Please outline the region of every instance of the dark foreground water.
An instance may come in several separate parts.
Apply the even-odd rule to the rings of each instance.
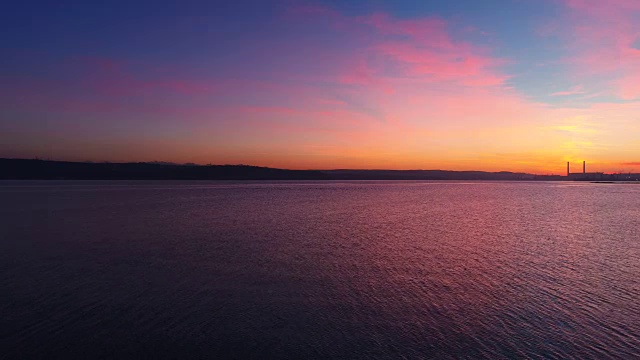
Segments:
[[[497,359],[630,359],[640,357],[640,185],[577,184],[573,183],[339,182],[276,183],[2,182],[0,186],[0,357],[9,359],[44,358],[211,358],[368,359],[372,358]]]

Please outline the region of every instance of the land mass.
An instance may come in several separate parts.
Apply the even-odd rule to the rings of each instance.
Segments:
[[[25,180],[179,180],[530,180],[566,180],[564,176],[552,175],[537,175],[524,173],[506,172],[429,170],[350,170],[346,169],[330,170],[292,170],[243,165],[207,165],[162,163],[158,162],[124,163],[111,163],[75,162],[29,159],[0,159],[0,179]]]

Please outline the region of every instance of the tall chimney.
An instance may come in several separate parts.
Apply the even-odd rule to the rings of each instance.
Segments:
[[[586,161],[583,161],[583,174],[586,174]]]
[[[570,175],[570,162],[567,162],[567,177],[571,176]]]

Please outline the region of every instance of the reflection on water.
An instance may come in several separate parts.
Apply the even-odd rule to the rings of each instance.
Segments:
[[[529,358],[633,358],[640,350],[640,186],[561,183],[422,182],[0,182],[0,280],[3,296],[0,337],[8,358],[45,357],[262,358]]]

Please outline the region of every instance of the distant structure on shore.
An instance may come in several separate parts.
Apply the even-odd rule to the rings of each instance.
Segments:
[[[567,178],[571,180],[590,181],[596,181],[605,180],[605,174],[601,172],[595,172],[587,173],[586,168],[586,161],[583,162],[582,172],[578,173],[571,173],[571,169],[570,162],[567,162]]]
[[[586,161],[583,162],[582,172],[576,173],[571,173],[571,169],[570,162],[567,162],[567,172],[566,177],[568,180],[581,181],[640,181],[640,174],[634,173],[622,173],[606,174],[602,172],[586,172]]]

